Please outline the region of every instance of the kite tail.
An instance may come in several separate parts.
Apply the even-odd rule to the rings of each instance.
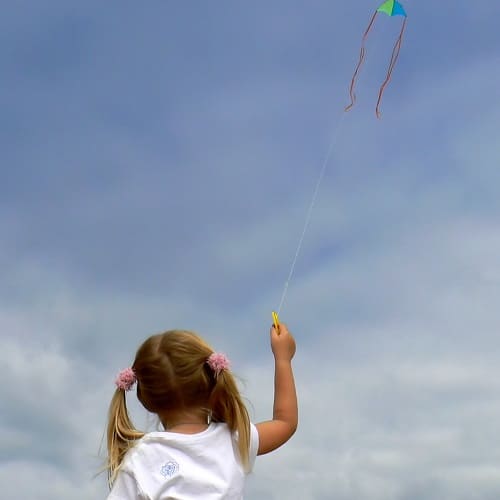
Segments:
[[[392,72],[394,68],[398,58],[402,42],[403,34],[405,29],[406,23],[406,18],[405,16],[400,33],[397,39],[392,52],[391,58],[388,69],[386,78],[380,88],[376,108],[376,114],[377,118],[380,118],[380,105],[383,93],[391,78]]]
[[[378,12],[375,11],[364,33],[361,46],[358,64],[357,65],[352,78],[349,91],[351,102],[348,106],[345,107],[345,111],[350,110],[353,106],[356,100],[356,96],[354,90],[355,84],[357,77],[359,71],[364,61],[365,55],[365,42],[368,34],[373,24]]]

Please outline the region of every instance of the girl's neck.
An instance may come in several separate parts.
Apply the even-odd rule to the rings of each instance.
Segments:
[[[166,431],[187,434],[193,434],[201,432],[207,429],[210,422],[209,412],[207,410],[199,409],[195,409],[193,410],[189,410],[177,412],[171,412],[159,415],[162,423]]]

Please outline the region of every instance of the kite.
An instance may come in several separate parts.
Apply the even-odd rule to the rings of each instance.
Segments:
[[[398,58],[407,19],[407,15],[402,5],[397,0],[387,0],[378,7],[372,17],[364,33],[361,46],[359,60],[352,78],[349,91],[351,102],[345,109],[346,112],[351,109],[355,103],[356,97],[354,89],[357,76],[365,57],[365,42],[369,32],[379,12],[384,13],[389,16],[400,16],[404,17],[400,33],[395,43],[392,53],[386,77],[380,88],[376,108],[376,115],[380,119],[380,103],[385,89],[391,78],[392,72]]]

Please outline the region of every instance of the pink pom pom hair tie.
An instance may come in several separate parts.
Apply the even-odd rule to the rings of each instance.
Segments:
[[[230,364],[229,360],[224,353],[219,353],[213,352],[207,360],[207,363],[217,376],[221,372],[230,368]]]
[[[130,391],[135,383],[137,379],[135,374],[132,368],[127,368],[121,371],[120,371],[116,378],[115,383],[116,387],[121,390],[126,391]]]

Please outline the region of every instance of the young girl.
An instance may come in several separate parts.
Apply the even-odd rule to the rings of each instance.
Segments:
[[[229,366],[229,361],[223,354],[215,353],[207,343],[194,333],[176,330],[153,336],[146,340],[138,350],[132,367],[121,371],[116,380],[117,388],[110,405],[107,435],[108,453],[108,468],[111,491],[108,500],[146,499],[151,500],[195,499],[199,500],[242,499],[245,477],[252,469],[256,456],[273,451],[287,441],[296,430],[298,418],[297,400],[291,362],[295,352],[295,341],[285,325],[281,324],[278,328],[270,327],[271,345],[275,360],[274,403],[272,420],[255,425],[251,423]],[[127,411],[125,394],[137,382],[137,398],[147,410],[158,415],[165,431],[144,434],[133,427]]]

